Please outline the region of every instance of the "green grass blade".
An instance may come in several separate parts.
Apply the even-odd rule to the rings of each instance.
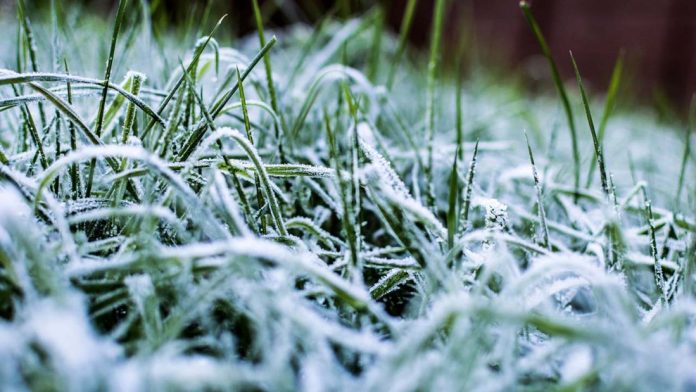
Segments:
[[[426,201],[428,206],[434,206],[435,192],[433,180],[433,147],[435,134],[436,100],[436,86],[441,55],[440,50],[445,6],[446,0],[436,0],[434,7],[434,15],[433,28],[431,34],[430,53],[427,72],[426,112],[425,117],[427,145],[427,161],[425,169]]]
[[[178,161],[185,161],[190,155],[198,144],[202,139],[208,126],[208,124],[204,121],[198,126],[184,145],[184,147],[178,157]],[[210,111],[211,116],[213,120],[217,118],[223,110],[225,106],[238,89],[238,84],[235,84],[215,103]],[[244,81],[263,57],[273,46],[277,40],[274,35],[257,54],[252,60],[242,75],[242,81]]]
[[[607,124],[610,117],[614,110],[616,98],[620,85],[623,72],[623,66],[624,52],[621,51],[613,69],[603,111],[603,114],[597,131],[598,139],[600,144],[603,142]],[[597,163],[597,158],[596,154],[590,162],[590,169],[587,177],[586,188],[590,188],[592,184],[594,173]]]
[[[525,0],[521,0],[519,5],[534,35],[540,46],[542,53],[547,59],[555,86],[560,96],[568,124],[570,133],[572,146],[574,181],[574,187],[577,193],[580,186],[580,154],[574,118],[569,99],[556,64],[553,58],[549,47],[538,24],[531,11],[529,3]],[[573,199],[577,202],[577,194]]]
[[[587,119],[593,142],[595,154],[599,168],[602,191],[608,196],[610,194],[604,158],[601,144],[596,133],[587,96],[582,81],[581,76],[574,57],[570,51],[571,60],[574,68],[577,81],[581,94],[583,104]]]
[[[529,157],[532,168],[533,176],[536,191],[538,210],[539,208],[539,217],[542,228],[543,241],[542,245],[551,251],[551,247],[545,209],[543,202],[543,191],[539,179],[539,177],[530,143],[526,132],[524,133]]]

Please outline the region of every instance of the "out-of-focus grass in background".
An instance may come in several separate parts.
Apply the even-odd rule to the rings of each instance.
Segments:
[[[607,88],[613,64],[620,52],[624,50],[626,67],[624,88],[631,94],[623,94],[626,101],[656,106],[662,117],[674,119],[678,112],[682,119],[692,95],[696,88],[696,2],[688,0],[639,0],[617,1],[595,0],[574,1],[534,0],[533,5],[540,25],[547,36],[553,55],[564,60],[559,62],[560,73],[567,79],[573,79],[572,65],[565,58],[571,49],[580,63],[589,88],[600,91]],[[519,14],[516,0],[458,0],[449,2],[444,23],[444,62],[453,63],[459,49],[464,48],[466,54],[479,57],[489,65],[525,74],[525,82],[531,89],[548,88],[551,84],[539,55],[537,45]],[[318,0],[261,0],[260,4],[265,21],[269,27],[280,27],[300,22],[314,24],[328,15],[345,18],[361,14],[367,10],[379,6],[386,10],[385,24],[393,31],[398,30],[408,0]],[[251,4],[249,0],[203,1],[171,0],[140,1],[152,10],[153,26],[162,33],[174,26],[204,26],[211,16],[229,14],[228,21],[222,30],[230,39],[255,30]],[[433,0],[419,0],[416,6],[409,40],[415,47],[425,47],[429,37]],[[86,6],[90,12],[105,16],[114,9],[112,0],[88,1],[58,1],[64,8],[77,3]],[[50,4],[49,0],[28,1],[34,14]],[[3,13],[13,13],[14,0],[0,0]]]

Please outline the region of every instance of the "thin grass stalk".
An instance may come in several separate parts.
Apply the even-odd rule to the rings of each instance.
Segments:
[[[614,66],[611,77],[604,108],[602,117],[598,129],[598,139],[600,144],[603,142],[608,121],[615,108],[616,104],[615,103],[623,72],[623,64],[624,52],[622,49]],[[590,167],[585,188],[590,188],[592,184],[594,173],[597,163],[597,158],[596,154],[590,162]]]
[[[107,60],[105,73],[103,81],[104,85],[102,91],[102,93],[97,112],[95,134],[97,137],[101,137],[101,135],[103,124],[103,119],[108,88],[110,81],[116,46],[116,45],[128,2],[128,0],[119,0],[118,8],[113,30],[109,52],[109,56]],[[87,183],[86,188],[86,196],[89,197],[92,191],[92,186],[96,159],[93,159],[90,163]]]
[[[686,131],[684,152],[681,160],[677,190],[676,195],[676,206],[679,206],[681,201],[681,196],[684,186],[686,170],[689,158],[691,154],[691,136],[693,127],[694,119],[696,115],[696,94],[692,97]]]
[[[416,6],[418,0],[409,0],[405,8],[401,23],[397,47],[390,71],[387,83],[387,87],[390,91],[393,86],[398,68],[406,48],[408,36],[410,31]]]
[[[433,161],[433,148],[435,134],[436,88],[438,70],[440,63],[440,49],[445,6],[446,0],[435,0],[434,17],[433,28],[431,34],[430,53],[427,71],[426,112],[426,127],[427,149],[427,164],[425,168],[426,200],[428,206],[434,207],[435,197],[435,193],[433,179],[434,162]]]
[[[573,159],[574,185],[575,191],[578,192],[580,185],[580,154],[574,118],[571,105],[556,64],[553,58],[549,47],[538,24],[531,11],[529,3],[525,0],[521,0],[519,4],[522,11],[535,37],[539,44],[543,54],[547,59],[551,72],[554,83],[561,99],[568,124],[571,138]],[[573,199],[577,203],[577,194]]]
[[[542,245],[551,251],[551,244],[549,238],[549,231],[546,219],[546,214],[543,202],[543,192],[539,177],[530,143],[526,132],[524,133],[529,157],[532,168],[533,178],[535,186],[540,223],[541,223],[543,239]]]

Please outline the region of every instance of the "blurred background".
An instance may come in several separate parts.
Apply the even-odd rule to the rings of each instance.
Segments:
[[[588,86],[595,91],[603,91],[607,86],[614,64],[621,50],[625,52],[627,80],[623,89],[630,89],[630,94],[621,94],[640,103],[653,105],[663,112],[683,112],[696,89],[696,36],[696,0],[532,0],[532,9],[548,41],[564,77],[573,78],[568,51],[572,49]],[[551,86],[548,72],[538,46],[526,23],[518,6],[518,0],[449,0],[446,13],[444,62],[452,64],[460,47],[465,57],[508,74],[521,75],[521,83],[532,89],[547,88]],[[344,19],[380,6],[384,12],[384,24],[397,33],[408,0],[260,0],[267,26],[279,28],[292,23],[315,23],[328,15]],[[229,13],[226,33],[232,36],[252,32],[254,28],[251,0],[129,0],[134,4],[150,7],[154,26],[173,26],[177,24],[209,24],[224,13]],[[429,38],[434,0],[417,0],[413,24],[408,37],[415,48],[426,49]],[[64,8],[73,3],[84,5],[94,12],[108,17],[114,10],[114,0],[82,1],[55,0]],[[36,9],[49,8],[50,0],[26,0],[28,7]],[[0,0],[0,13],[13,12],[14,0]]]

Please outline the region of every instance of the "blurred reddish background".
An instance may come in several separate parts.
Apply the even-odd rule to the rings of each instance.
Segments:
[[[587,84],[596,91],[605,89],[620,50],[625,50],[631,97],[650,104],[656,99],[684,108],[696,90],[696,36],[696,0],[531,0],[533,11],[548,41],[564,77],[573,78],[568,51],[573,51]],[[461,38],[467,36],[466,46],[477,48],[471,52],[480,54],[485,64],[516,71],[508,74],[521,74],[526,82],[547,87],[548,71],[539,57],[540,50],[523,17],[516,0],[449,0],[444,38],[450,50],[444,52],[445,61],[451,61]],[[336,7],[336,14],[346,16],[382,4],[387,12],[387,21],[392,30],[398,31],[407,0],[260,0],[268,25],[279,26],[300,21],[310,23],[322,17],[328,9]],[[211,16],[229,14],[228,20],[237,34],[254,30],[251,0],[148,0],[154,16],[172,23],[184,21],[201,13],[211,3]],[[434,0],[418,0],[410,39],[417,47],[426,48],[429,37]],[[63,8],[72,3],[86,4],[93,11],[105,13],[114,8],[115,0],[63,0]],[[25,0],[37,10],[48,6],[48,0]],[[0,0],[0,10],[12,8],[13,0]],[[137,8],[141,1],[131,0],[131,6]]]

